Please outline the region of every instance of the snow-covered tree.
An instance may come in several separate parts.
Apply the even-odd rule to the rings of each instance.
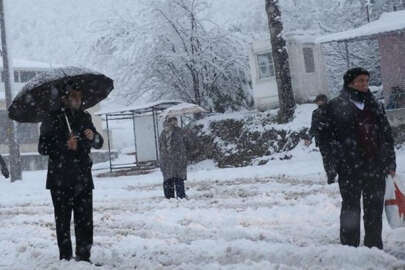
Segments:
[[[203,0],[151,0],[140,13],[117,17],[97,25],[102,34],[97,40],[91,50],[91,54],[97,61],[96,65],[106,64],[118,80],[120,96],[127,103],[132,103],[139,99],[147,100],[166,99],[179,99],[201,105],[211,110],[222,112],[251,106],[251,102],[248,70],[247,47],[248,43],[238,31],[230,31],[217,25],[210,20],[208,14],[209,5]]]

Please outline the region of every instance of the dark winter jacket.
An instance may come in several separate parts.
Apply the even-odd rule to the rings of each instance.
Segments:
[[[87,112],[80,111],[73,114],[67,109],[66,113],[74,135],[79,137],[77,151],[69,150],[67,146],[67,142],[69,138],[69,132],[64,112],[60,111],[50,116],[42,122],[40,130],[40,136],[38,150],[40,154],[49,156],[47,181],[46,185],[47,189],[62,189],[72,187],[83,189],[93,189],[94,187],[91,171],[92,165],[92,161],[89,154],[92,147],[98,149],[102,148],[103,142],[103,138],[96,130],[91,119],[91,115]],[[94,132],[95,136],[93,141],[88,140],[84,134],[85,129],[90,129]]]
[[[322,105],[315,110],[313,111],[312,116],[311,127],[309,131],[309,135],[310,137],[309,139],[315,138],[316,146],[319,146],[320,143],[324,143],[325,142],[325,138],[323,138],[324,134],[322,131],[325,127],[323,125],[322,119],[326,117],[325,116],[327,111],[327,105],[325,104],[326,105]]]
[[[174,178],[179,178],[185,180],[187,179],[187,144],[188,146],[187,138],[182,128],[177,127],[173,127],[165,126],[165,127],[160,136],[159,144],[160,156],[160,167],[163,175],[164,181]]]
[[[386,117],[384,107],[378,103],[370,92],[363,94],[355,90],[349,88],[345,88],[338,97],[334,98],[328,103],[326,116],[321,120],[326,128],[324,129],[323,134],[329,143],[322,147],[331,163],[335,164],[335,168],[338,174],[347,173],[351,174],[357,168],[361,168],[362,164],[370,161],[370,150],[374,164],[378,164],[381,173],[387,174],[391,171],[396,171],[396,162],[393,138],[390,125]],[[353,101],[363,101],[365,105],[364,111],[357,108]],[[367,121],[369,133],[359,124],[363,121]],[[369,142],[375,143],[377,147],[366,147]]]

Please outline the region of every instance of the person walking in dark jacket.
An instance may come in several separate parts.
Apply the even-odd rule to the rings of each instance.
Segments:
[[[342,204],[340,220],[340,238],[342,244],[358,247],[360,243],[360,231],[361,197],[363,198],[364,222],[365,233],[364,246],[383,249],[382,235],[382,218],[384,202],[385,184],[385,178],[389,175],[395,176],[396,164],[394,145],[391,128],[382,105],[378,103],[369,90],[368,85],[370,75],[368,71],[362,68],[354,68],[347,71],[344,76],[344,87],[340,95],[328,103],[326,117],[323,124],[328,126],[324,131],[329,143],[324,151],[329,151],[335,162],[335,167],[339,177],[338,181],[342,198]]]
[[[92,191],[94,187],[91,170],[92,166],[92,161],[89,155],[92,147],[98,149],[103,146],[103,138],[96,130],[91,119],[91,115],[81,109],[82,99],[82,92],[72,89],[64,100],[64,108],[53,114],[43,121],[40,130],[40,136],[38,150],[40,154],[49,156],[46,188],[50,189],[55,215],[57,239],[61,260],[72,260],[72,246],[70,232],[71,217],[73,212],[74,218],[76,241],[76,260],[90,262],[91,249],[93,241],[93,218]]]
[[[316,139],[315,140],[316,146],[319,146],[319,142],[321,133],[322,126],[320,125],[322,124],[321,120],[326,112],[326,108],[328,100],[327,96],[322,94],[316,97],[314,103],[319,107],[312,112],[311,126],[309,132],[309,138],[305,141],[306,145],[310,145],[311,143],[312,138]]]
[[[178,121],[176,117],[168,117],[164,124],[164,129],[161,134],[159,142],[160,158],[160,166],[164,180],[163,186],[164,194],[167,199],[175,198],[175,189],[176,191],[177,197],[181,199],[186,198],[185,187],[184,183],[187,178],[187,138],[182,128],[178,127]]]
[[[316,97],[315,102],[319,107],[313,111],[312,116],[311,126],[309,132],[309,137],[305,141],[305,143],[308,147],[312,142],[312,138],[316,139],[315,140],[316,147],[319,147],[323,161],[324,168],[327,175],[327,180],[329,184],[334,183],[337,175],[333,165],[332,157],[327,154],[331,151],[327,151],[328,147],[328,138],[324,136],[322,130],[327,127],[322,125],[324,121],[321,120],[325,118],[327,111],[326,109],[327,105],[328,99],[326,95],[321,94]]]

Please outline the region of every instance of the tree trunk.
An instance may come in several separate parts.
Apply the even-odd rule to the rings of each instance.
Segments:
[[[283,26],[281,20],[281,13],[278,4],[278,0],[265,0],[271,38],[272,54],[274,64],[276,79],[278,89],[279,105],[280,103],[279,119],[282,124],[292,120],[294,113],[296,104],[292,87],[291,80],[288,54],[285,41],[282,36]]]
[[[7,124],[9,151],[10,172],[11,180],[12,182],[22,179],[22,172],[20,154],[19,150],[19,146],[16,141],[15,132],[15,127],[13,122],[9,117],[7,120]],[[5,89],[5,95],[7,110],[11,104],[12,100],[9,63],[7,47],[7,42],[5,20],[4,9],[4,5],[3,0],[0,0],[0,19],[2,51],[3,62],[3,66]]]

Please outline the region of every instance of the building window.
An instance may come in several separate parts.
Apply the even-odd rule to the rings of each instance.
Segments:
[[[259,75],[259,79],[265,79],[271,77],[272,77],[275,75],[274,70],[274,66],[273,62],[272,55],[271,53],[267,53],[265,54],[261,54],[257,55],[257,59]]]
[[[14,80],[15,82],[19,82],[20,81],[19,78],[19,73],[18,71],[14,71]],[[1,81],[4,82],[5,80],[5,73],[3,70],[1,73]]]
[[[14,81],[22,83],[27,82],[32,79],[37,75],[43,72],[25,71],[14,71]],[[5,80],[5,73],[3,70],[1,73],[1,81],[4,82]]]
[[[19,73],[18,71],[14,71],[14,82],[20,82],[20,78]]]
[[[7,124],[8,115],[6,111],[2,110],[0,112],[0,138],[1,144],[6,144],[8,143]]]
[[[18,123],[17,126],[17,142],[20,144],[34,144],[38,143],[39,132],[38,127],[39,124],[35,123],[34,124],[28,123]]]
[[[20,144],[36,144],[38,143],[39,133],[39,124],[37,123],[32,124],[30,123],[17,123],[16,133],[17,141]],[[7,112],[1,109],[0,114],[0,138],[1,144],[7,144],[8,142],[7,126],[8,124],[7,122],[8,116]]]
[[[303,48],[303,50],[304,60],[306,73],[311,73],[315,72],[315,66],[314,57],[313,48]]]
[[[33,71],[21,71],[20,74],[20,81],[23,82],[27,82],[36,76],[37,73]]]

